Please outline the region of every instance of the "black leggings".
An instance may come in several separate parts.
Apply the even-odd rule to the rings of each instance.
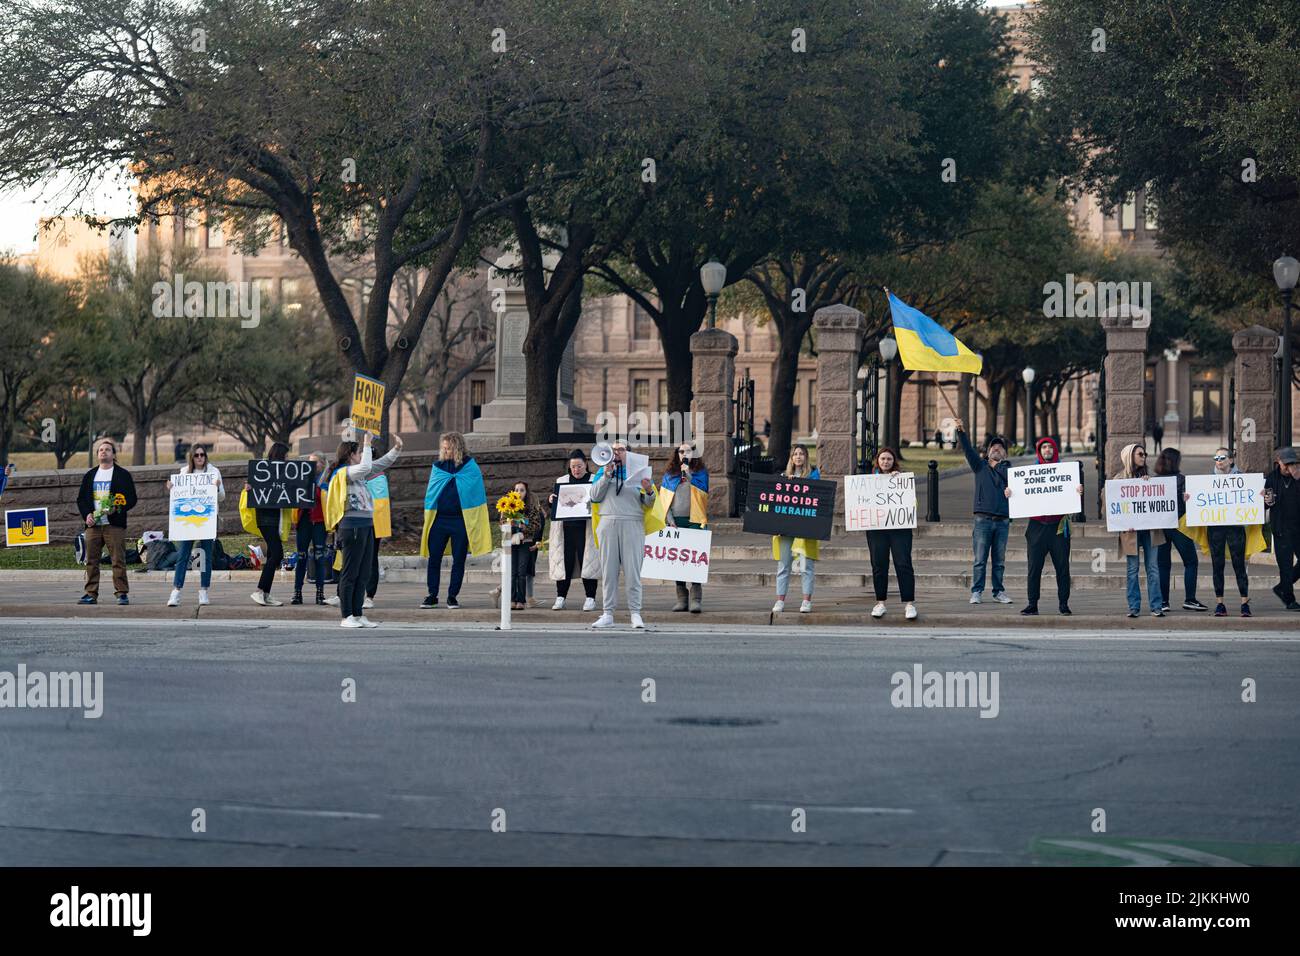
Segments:
[[[567,597],[570,585],[570,579],[576,574],[581,574],[585,554],[586,534],[586,521],[562,521],[564,572],[565,578],[556,582],[557,596]],[[582,578],[585,596],[594,599],[596,594],[598,579]]]
[[[266,544],[266,559],[261,571],[258,582],[258,589],[265,594],[269,594],[273,583],[275,574],[283,560],[284,552],[280,534],[279,520],[277,511],[277,519],[272,523],[265,523],[260,517],[257,522],[257,526]]]
[[[339,582],[340,613],[343,618],[364,615],[365,585],[369,578],[372,555],[375,543],[373,524],[360,526],[340,527],[336,533],[336,540],[343,551],[343,566]]]
[[[304,583],[308,559],[315,562],[315,579],[318,590],[323,587],[325,576],[325,552],[326,530],[324,524],[311,521],[310,517],[303,517],[298,523],[296,535],[297,561],[295,567],[295,592],[301,592]]]
[[[373,599],[377,591],[379,583],[379,552],[382,539],[375,537],[373,546],[371,562],[370,566],[368,584],[366,588],[366,596]]]
[[[893,529],[866,532],[871,563],[873,584],[877,602],[887,598],[889,564],[892,557],[901,600],[909,603],[915,600],[915,580],[912,562],[912,529]]]
[[[1041,576],[1049,554],[1055,571],[1059,607],[1067,608],[1070,595],[1069,540],[1065,535],[1058,533],[1061,519],[1048,523],[1032,520],[1027,522],[1026,535],[1028,554],[1028,572],[1027,595],[1029,605],[1036,606],[1039,600],[1041,589]]]
[[[1246,536],[1244,526],[1212,526],[1207,529],[1208,544],[1212,563],[1212,577],[1214,590],[1216,597],[1222,597],[1224,593],[1224,549],[1225,543],[1231,556],[1231,560],[1239,594],[1243,598],[1248,596],[1248,577],[1246,568],[1245,545]]]

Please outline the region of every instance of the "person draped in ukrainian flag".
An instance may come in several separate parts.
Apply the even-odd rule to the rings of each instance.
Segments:
[[[646,535],[664,526],[655,511],[656,493],[647,471],[629,477],[626,464],[627,445],[621,440],[613,442],[613,459],[599,469],[593,479],[591,490],[593,533],[600,550],[603,568],[602,593],[602,615],[592,624],[593,629],[613,627],[620,572],[625,580],[632,628],[644,629],[645,625],[641,616],[642,598],[641,567],[644,557]]]
[[[656,500],[656,510],[666,526],[684,528],[704,528],[707,524],[707,514],[709,475],[704,461],[696,456],[691,442],[680,442],[672,453],[661,483],[662,494]],[[676,582],[676,603],[671,610],[678,612],[700,613],[702,609],[702,584],[681,582]]]
[[[482,472],[467,450],[463,434],[456,432],[446,432],[440,438],[440,459],[433,463],[426,490],[424,507],[425,515],[420,554],[428,558],[427,575],[427,595],[421,605],[423,609],[437,608],[442,558],[448,549],[453,557],[446,606],[451,609],[459,608],[458,596],[463,580],[467,552],[477,556],[492,553],[492,544],[486,492]]]

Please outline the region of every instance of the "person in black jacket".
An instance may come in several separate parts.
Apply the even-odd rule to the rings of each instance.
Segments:
[[[1176,528],[1167,528],[1160,531],[1165,540],[1157,546],[1157,563],[1161,586],[1164,610],[1170,610],[1172,563],[1172,552],[1176,547],[1184,568],[1184,610],[1203,611],[1210,609],[1196,599],[1199,560],[1193,540]],[[1186,513],[1185,486],[1185,477],[1181,472],[1181,454],[1176,448],[1165,448],[1160,453],[1155,464],[1155,475],[1159,477],[1176,477],[1178,515],[1181,519]]]
[[[1003,584],[1006,546],[1010,530],[1009,506],[1005,493],[1008,485],[1009,467],[1006,442],[997,435],[989,439],[984,458],[980,456],[971,445],[961,419],[955,419],[955,425],[959,441],[975,479],[973,545],[974,558],[970,604],[981,604],[985,582],[985,569],[991,551],[992,557],[992,587],[994,600],[1003,604],[1011,603],[1011,599],[1005,592]]]
[[[1265,481],[1264,500],[1268,508],[1274,554],[1279,570],[1279,583],[1272,588],[1288,610],[1300,611],[1300,602],[1297,602],[1294,586],[1300,566],[1296,563],[1300,555],[1300,466],[1295,449],[1288,447],[1277,452],[1277,468],[1268,475]]]
[[[78,511],[85,525],[86,582],[85,591],[78,603],[90,605],[97,604],[99,587],[101,553],[107,543],[112,561],[114,588],[118,605],[129,605],[129,584],[125,564],[125,550],[127,514],[136,503],[137,497],[132,477],[126,469],[116,464],[116,445],[110,437],[97,442],[96,451],[98,465],[86,472],[82,479],[77,498]]]

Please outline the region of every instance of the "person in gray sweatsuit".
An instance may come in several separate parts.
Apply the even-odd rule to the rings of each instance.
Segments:
[[[626,444],[616,441],[613,445],[614,457],[593,481],[590,495],[591,501],[599,505],[599,544],[602,563],[602,615],[593,623],[592,628],[605,628],[614,626],[613,614],[616,608],[620,570],[625,578],[631,625],[642,630],[645,626],[640,613],[642,604],[641,566],[643,561],[645,536],[644,523],[645,513],[655,505],[656,493],[649,477],[642,477],[638,487],[625,484],[627,476],[625,462]]]

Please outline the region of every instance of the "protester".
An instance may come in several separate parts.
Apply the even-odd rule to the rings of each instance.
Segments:
[[[600,570],[600,555],[592,536],[592,520],[588,518],[552,520],[549,534],[548,567],[551,579],[555,581],[557,596],[552,610],[564,609],[572,578],[577,574],[581,577],[585,594],[582,611],[595,610],[595,598]],[[591,480],[585,454],[576,448],[570,455],[568,471],[556,480],[556,485],[573,484],[589,484]],[[548,499],[553,507],[557,496],[553,492]]]
[[[1240,525],[1220,525],[1205,527],[1205,545],[1211,558],[1212,568],[1212,579],[1216,600],[1214,616],[1221,617],[1228,615],[1224,598],[1224,553],[1225,545],[1230,555],[1240,600],[1240,613],[1242,617],[1251,617],[1247,563],[1249,556],[1255,549],[1249,546],[1247,527]],[[1228,449],[1220,447],[1214,454],[1213,475],[1241,474],[1239,470],[1231,461]],[[1262,537],[1257,526],[1252,526],[1255,535],[1259,535],[1262,549]]]
[[[1020,613],[1027,616],[1038,615],[1038,603],[1041,591],[1041,577],[1048,555],[1052,560],[1057,585],[1059,614],[1070,615],[1069,600],[1071,587],[1069,563],[1071,525],[1068,515],[1031,516],[1025,533],[1028,556],[1027,604]],[[1049,437],[1042,437],[1036,443],[1037,460],[1040,465],[1059,462],[1059,448],[1055,440]],[[1076,485],[1076,491],[1082,497],[1082,485]],[[1011,494],[1009,487],[1004,494],[1009,498]]]
[[[302,589],[309,561],[313,564],[316,587],[316,605],[326,605],[324,590],[326,575],[326,531],[324,513],[324,494],[328,484],[324,459],[318,453],[311,453],[307,459],[313,463],[315,479],[313,483],[313,505],[309,508],[300,508],[297,513],[294,591],[290,604],[303,605]]]
[[[815,567],[819,552],[819,542],[815,539],[805,539],[788,536],[772,536],[773,559],[777,561],[776,587],[777,597],[772,609],[773,613],[783,613],[795,556],[803,556],[801,613],[811,613],[815,582]],[[819,469],[809,466],[808,448],[802,444],[794,444],[791,449],[783,475],[790,478],[820,479]]]
[[[1294,588],[1300,559],[1300,464],[1294,447],[1279,449],[1277,456],[1278,468],[1265,479],[1264,500],[1268,508],[1274,554],[1279,570],[1279,583],[1272,588],[1274,592],[1284,604],[1287,610],[1300,611]]]
[[[512,532],[519,534],[519,541],[512,546],[511,565],[512,578],[511,587],[512,610],[528,609],[528,580],[535,575],[539,546],[545,532],[545,512],[532,496],[527,482],[520,480],[513,485],[513,490],[525,503],[524,514],[511,522]]]
[[[905,620],[915,620],[918,616],[915,602],[915,578],[912,561],[913,528],[893,528],[866,530],[876,604],[871,613],[872,618],[883,618],[887,610],[888,577],[891,555],[898,584],[899,596],[905,605]],[[900,474],[896,451],[883,445],[877,452],[872,465],[871,474]]]
[[[643,561],[646,530],[646,515],[656,504],[656,491],[648,476],[642,476],[638,487],[626,485],[626,443],[617,440],[613,445],[613,459],[598,471],[592,482],[591,500],[596,507],[593,514],[594,532],[599,543],[603,566],[602,597],[602,614],[592,625],[593,629],[613,627],[620,573],[624,578],[632,628],[643,629],[641,566]]]
[[[280,567],[284,557],[283,542],[288,537],[283,512],[290,509],[255,508],[256,527],[266,543],[266,553],[256,589],[250,596],[254,603],[264,606],[283,606],[281,602],[269,596],[276,572]],[[274,442],[268,452],[266,460],[285,461],[290,446],[282,442]]]
[[[1008,605],[1012,600],[1004,591],[1005,552],[1010,530],[1009,507],[1005,493],[1008,485],[1009,465],[1005,440],[995,435],[988,440],[984,457],[979,456],[967,437],[962,419],[954,419],[959,441],[975,480],[975,489],[973,509],[975,518],[972,536],[974,558],[970,604],[981,604],[985,582],[986,565],[991,553],[993,600]]]
[[[207,446],[196,443],[188,447],[186,454],[186,466],[181,470],[181,474],[204,474],[212,476],[217,488],[218,503],[225,499],[225,490],[219,470],[209,462]],[[184,582],[195,542],[191,539],[179,543],[173,578],[173,589],[166,606],[179,606]],[[198,541],[203,556],[200,571],[200,585],[197,603],[201,606],[210,604],[208,592],[211,580],[214,539]],[[173,483],[169,479],[166,483],[166,489],[170,492]]]
[[[85,593],[79,600],[80,604],[93,605],[98,601],[101,555],[106,544],[110,552],[115,593],[118,605],[129,605],[125,552],[127,516],[138,500],[131,472],[116,463],[116,446],[111,438],[103,438],[96,445],[97,467],[89,469],[83,476],[77,498],[78,511],[86,527],[84,534],[86,563]]]
[[[393,435],[393,447],[377,461],[372,458],[372,435],[366,431],[360,449],[355,441],[343,442],[339,445],[326,502],[328,511],[327,523],[335,528],[336,540],[343,553],[343,567],[339,580],[339,604],[342,628],[377,627],[364,614],[365,589],[370,576],[374,541],[374,506],[371,489],[367,482],[373,472],[385,470],[395,462],[403,446],[400,436]]]
[[[1141,593],[1139,581],[1140,560],[1145,562],[1149,602],[1153,616],[1164,617],[1164,603],[1151,530],[1123,531],[1119,536],[1120,554],[1125,557],[1127,574],[1126,585],[1129,619],[1138,617],[1141,610]],[[1120,454],[1121,468],[1115,479],[1149,479],[1146,450],[1141,444],[1132,443],[1122,447]]]
[[[1185,476],[1181,472],[1181,453],[1175,448],[1165,448],[1160,453],[1155,464],[1155,476],[1160,477],[1176,477],[1178,514],[1181,527],[1162,529],[1163,542],[1158,545],[1157,556],[1163,605],[1165,612],[1170,610],[1172,551],[1176,548],[1184,567],[1184,583],[1185,599],[1182,605],[1184,610],[1204,611],[1210,609],[1196,599],[1197,582],[1199,562],[1195,541],[1184,531],[1186,508]]]
[[[696,457],[691,442],[683,442],[676,447],[670,457],[661,485],[663,494],[657,504],[668,527],[700,529],[707,527],[709,475],[704,461]],[[683,582],[676,582],[676,602],[672,610],[678,612],[702,613],[702,584]]]
[[[442,434],[440,441],[440,459],[433,463],[425,495],[425,520],[421,540],[421,556],[428,557],[426,597],[420,606],[425,610],[437,607],[442,558],[447,548],[452,552],[452,564],[446,608],[459,609],[458,595],[462,585],[467,552],[476,555],[491,553],[492,546],[483,476],[476,462],[468,454],[463,435],[457,431]]]

